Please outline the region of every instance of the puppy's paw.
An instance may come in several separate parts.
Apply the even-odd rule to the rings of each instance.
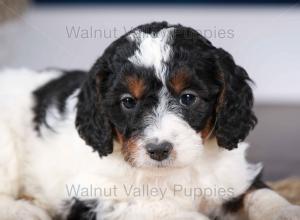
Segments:
[[[289,206],[284,207],[280,209],[278,214],[276,216],[274,220],[300,220],[300,206],[293,205],[289,205]]]
[[[13,208],[14,210],[11,216],[12,217],[8,217],[8,220],[51,220],[50,216],[42,209],[26,201],[25,201],[19,200],[21,201],[16,201],[14,206]]]
[[[123,220],[140,219],[144,219],[146,218],[135,217],[137,216],[132,217],[130,214],[130,211],[128,214],[128,209],[130,205],[128,202],[122,202],[114,200],[102,200],[98,205],[96,211],[97,209],[97,220],[118,220],[122,219]]]
[[[75,220],[79,219],[84,220],[94,219],[96,216],[96,208],[98,203],[96,199],[80,200],[76,198],[72,198],[71,200],[65,201],[65,202],[59,211],[59,213],[56,217],[57,219],[64,220],[68,219],[69,220]]]

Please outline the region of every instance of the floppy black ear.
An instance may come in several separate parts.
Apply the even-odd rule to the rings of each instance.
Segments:
[[[100,156],[105,156],[113,152],[112,128],[109,121],[104,109],[102,100],[103,96],[102,93],[104,89],[105,80],[106,76],[103,63],[100,58],[90,71],[86,80],[83,85],[79,94],[78,99],[76,121],[76,127],[78,131],[81,138],[85,140],[86,144],[91,146],[94,150],[98,152]]]
[[[245,70],[241,67],[236,65],[233,60],[232,56],[222,49],[218,49],[217,61],[218,69],[219,67],[218,77],[222,87],[219,96],[218,104],[216,110],[215,134],[219,146],[223,147],[230,150],[237,147],[237,144],[245,139],[251,129],[255,127],[257,120],[252,110],[253,104],[253,97],[252,90],[248,83],[252,81],[251,80]]]

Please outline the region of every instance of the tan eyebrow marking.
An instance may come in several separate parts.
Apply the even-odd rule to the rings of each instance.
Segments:
[[[184,69],[180,69],[182,70],[177,71],[172,78],[171,77],[170,83],[172,87],[175,91],[178,94],[188,86],[188,83],[190,79],[190,77],[187,72]]]
[[[129,90],[132,95],[137,99],[141,98],[143,96],[145,88],[145,84],[144,80],[139,78],[135,76],[130,76],[126,78]]]

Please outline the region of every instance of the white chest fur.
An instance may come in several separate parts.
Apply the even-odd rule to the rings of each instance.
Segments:
[[[101,158],[79,138],[73,124],[73,116],[70,115],[70,119],[64,121],[62,126],[57,126],[57,133],[48,130],[42,139],[38,138],[30,141],[31,146],[26,155],[25,174],[25,193],[30,195],[36,199],[38,203],[53,213],[61,206],[63,200],[67,200],[73,197],[79,197],[83,199],[96,198],[107,200],[111,199],[128,204],[137,204],[139,208],[160,207],[156,204],[164,204],[173,212],[179,209],[183,210],[194,211],[200,210],[205,213],[209,213],[228,199],[242,194],[249,186],[260,170],[260,166],[251,165],[247,163],[244,156],[247,146],[246,144],[240,144],[239,148],[230,152],[219,148],[213,142],[205,145],[204,153],[193,166],[179,169],[160,169],[143,169],[131,167],[122,157],[119,145],[115,143],[114,153],[107,157]],[[160,209],[157,213],[163,213]]]

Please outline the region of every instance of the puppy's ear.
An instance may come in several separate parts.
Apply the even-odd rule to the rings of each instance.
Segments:
[[[91,146],[94,150],[98,152],[100,156],[105,156],[113,152],[112,128],[109,121],[104,109],[102,100],[104,95],[102,94],[105,89],[105,79],[107,76],[105,72],[104,65],[100,58],[92,68],[89,73],[87,78],[83,85],[79,94],[78,99],[76,121],[76,127],[81,138],[85,140],[86,144]]]
[[[248,84],[251,80],[245,70],[241,67],[236,65],[233,60],[232,56],[222,49],[218,49],[217,55],[218,75],[218,79],[221,85],[221,90],[219,94],[219,98],[216,109],[215,135],[219,146],[223,147],[229,150],[236,148],[239,142],[244,140],[248,134],[250,130],[254,128],[257,122],[257,120],[252,110],[253,104],[253,97],[252,90]]]

